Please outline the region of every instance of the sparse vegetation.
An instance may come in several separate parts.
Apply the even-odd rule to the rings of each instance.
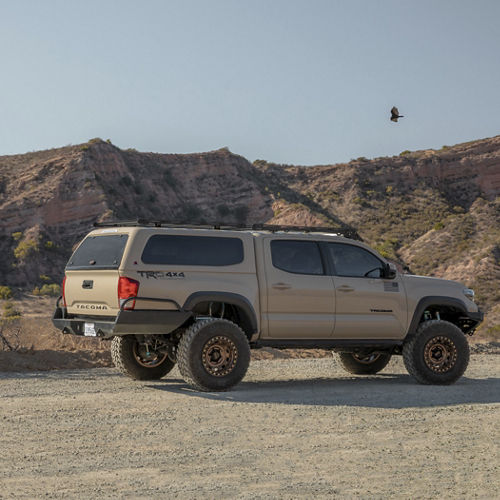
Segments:
[[[12,298],[12,289],[8,286],[0,286],[0,300],[7,300]]]
[[[1,320],[3,322],[8,321],[12,321],[20,318],[21,317],[21,313],[17,310],[15,308],[11,300],[9,300],[4,303],[3,308]]]
[[[40,287],[35,287],[32,292],[34,295],[41,296],[51,296],[56,297],[60,295],[61,293],[60,286],[57,284],[54,283],[50,284],[45,284],[39,288]]]
[[[39,249],[38,242],[34,240],[25,240],[20,242],[14,250],[14,257],[18,260],[25,260],[29,256],[34,253],[38,252]]]

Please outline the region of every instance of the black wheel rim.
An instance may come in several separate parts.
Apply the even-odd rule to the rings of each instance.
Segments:
[[[160,365],[164,362],[167,357],[167,353],[163,354],[153,349],[149,344],[143,343],[135,342],[133,348],[133,354],[136,361],[140,365],[147,368],[154,368]]]
[[[368,365],[373,363],[379,359],[381,355],[382,354],[377,354],[373,353],[368,355],[352,354],[353,357],[357,362]]]
[[[424,359],[427,367],[436,373],[444,373],[449,371],[455,366],[457,358],[457,349],[453,341],[449,338],[445,336],[438,336],[429,340],[425,346],[424,351]]]
[[[238,357],[238,350],[235,344],[230,338],[223,336],[216,336],[207,341],[203,348],[202,355],[202,360],[205,370],[211,375],[218,377],[222,377],[231,373],[234,369],[236,365]]]

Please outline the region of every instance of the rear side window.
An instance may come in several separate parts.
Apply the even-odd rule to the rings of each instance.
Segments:
[[[345,244],[329,243],[328,246],[335,270],[335,275],[349,277],[365,277],[378,278],[382,276],[383,263],[375,256],[366,250],[357,246]]]
[[[104,235],[102,236],[90,236],[85,239],[72,255],[65,269],[118,269],[120,265],[124,249],[128,239],[128,235]]]
[[[170,265],[220,266],[225,266],[237,264],[242,262],[244,257],[242,240],[238,238],[224,237],[193,236],[171,235],[155,235],[150,237],[145,247],[141,257],[143,262],[147,264]]]
[[[324,272],[320,252],[317,243],[310,241],[284,240],[275,240],[271,242],[271,253],[273,266],[279,269],[292,273],[301,274],[322,275]]]

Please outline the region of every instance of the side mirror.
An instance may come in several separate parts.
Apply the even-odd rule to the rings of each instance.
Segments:
[[[397,270],[393,263],[386,263],[384,267],[384,269],[383,278],[388,279],[395,279],[397,275]]]

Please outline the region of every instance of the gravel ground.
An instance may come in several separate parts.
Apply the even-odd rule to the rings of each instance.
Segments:
[[[253,361],[244,382],[228,393],[196,393],[186,386],[175,369],[166,379],[156,382],[134,382],[107,368],[0,374],[0,448],[0,498],[9,498],[211,498],[403,498],[500,498],[500,356],[475,354],[465,376],[454,386],[418,386],[405,372],[400,358],[394,358],[381,375],[365,378],[348,376],[333,358]]]

